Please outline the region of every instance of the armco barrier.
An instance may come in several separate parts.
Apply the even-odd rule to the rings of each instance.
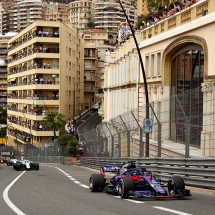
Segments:
[[[29,156],[31,157],[27,157],[24,159],[28,159],[34,162],[43,163],[58,163],[66,165],[70,165],[71,158],[70,157],[60,156]]]
[[[146,168],[148,172],[151,171],[159,176],[160,180],[166,181],[173,175],[178,175],[182,176],[187,186],[191,186],[205,188],[215,188],[215,159],[205,158],[186,158],[188,159],[180,158],[175,158],[177,159],[171,158],[137,158],[139,159],[129,157],[125,158],[114,158],[92,157],[83,157],[81,161],[81,165],[87,167],[99,170],[101,166],[110,165],[122,165],[123,162],[131,161],[135,161],[137,166]]]

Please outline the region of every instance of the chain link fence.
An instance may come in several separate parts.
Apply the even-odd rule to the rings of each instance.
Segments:
[[[214,113],[214,88],[214,83],[204,83],[201,87],[185,91],[184,92],[158,101],[154,101],[144,106],[127,112],[117,116],[112,119],[97,126],[97,128],[81,135],[81,137],[84,147],[84,156],[97,157],[140,157],[145,154],[145,140],[146,133],[149,133],[150,141],[150,157],[215,157],[215,147],[214,126],[215,122]],[[147,107],[149,110],[149,118],[145,119]]]

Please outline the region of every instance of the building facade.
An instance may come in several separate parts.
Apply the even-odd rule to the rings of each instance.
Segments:
[[[7,47],[8,39],[2,36],[0,36],[0,106],[4,108],[8,107],[7,106]]]
[[[102,85],[102,79],[105,60],[105,57],[107,50],[111,50],[111,46],[107,45],[108,39],[108,30],[90,29],[88,30],[84,30],[82,36],[84,40],[85,58],[85,68],[84,73],[85,73],[84,77],[85,89],[84,95],[85,99],[85,109],[87,109],[92,106],[96,103],[101,101],[102,97],[100,97],[98,92]],[[89,69],[90,67],[95,69],[91,70]],[[91,91],[91,93],[89,89],[93,90]]]
[[[213,111],[214,105],[214,80],[213,39],[212,27],[215,21],[215,2],[211,0],[202,0],[185,10],[170,17],[166,20],[160,21],[155,25],[136,33],[144,65],[148,88],[149,101],[162,126],[162,148],[173,155],[183,155],[185,151],[180,151],[189,137],[189,144],[192,149],[189,154],[192,156],[215,156],[215,138],[213,133],[214,127]],[[143,81],[143,76],[133,39],[132,38],[116,50],[116,53],[107,56],[108,65],[105,69],[104,98],[104,119],[107,121],[126,111],[133,108],[129,106],[133,101],[134,107],[144,107],[146,100],[146,94]],[[157,131],[156,127],[150,135],[150,148],[157,146],[152,144],[157,140]],[[134,135],[132,144],[138,144],[138,137]],[[145,117],[144,113],[139,113],[139,123]],[[152,113],[150,116],[156,121]],[[123,101],[119,101],[121,98],[125,98]],[[115,103],[117,97],[119,102]],[[134,71],[134,75],[130,76]]]
[[[108,37],[110,44],[115,44],[117,39],[118,33],[118,28],[120,23],[122,23],[127,22],[122,10],[117,0],[109,0],[105,1],[99,0],[95,3],[95,13],[94,18],[95,28],[98,29],[104,29],[108,30]],[[127,0],[122,2],[122,4],[131,23],[131,24],[135,24],[137,20],[136,0]]]
[[[83,85],[82,81],[83,69],[83,44],[79,37],[77,29],[70,25],[66,25],[59,22],[50,22],[36,21],[14,37],[8,43],[9,46],[8,51],[8,111],[8,144],[20,147],[27,143],[31,143],[37,146],[44,146],[48,139],[53,136],[53,131],[47,131],[41,127],[41,121],[50,111],[56,111],[65,115],[66,119],[70,119],[79,113],[80,108],[83,107]]]
[[[94,1],[90,0],[80,0],[78,1],[74,1],[68,4],[68,10],[69,18],[69,22],[75,26],[76,28],[81,29],[86,29],[88,24],[92,19],[91,13],[93,4],[91,3]]]
[[[50,2],[49,3],[45,2],[42,4],[42,8],[43,20],[48,21],[59,21],[64,23],[68,23],[68,5],[66,4],[61,4],[57,2],[56,3]]]

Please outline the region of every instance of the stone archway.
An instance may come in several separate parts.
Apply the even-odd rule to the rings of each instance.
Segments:
[[[205,70],[204,77],[206,77],[208,73],[208,51],[207,44],[204,38],[199,37],[194,35],[190,36],[183,36],[178,38],[170,43],[166,48],[163,53],[163,58],[162,63],[163,61],[162,68],[162,80],[163,86],[170,86],[171,84],[171,59],[173,54],[179,49],[187,44],[193,43],[196,44],[200,45],[203,49],[205,57],[204,72]]]
[[[166,91],[166,95],[171,96],[169,105],[170,117],[169,138],[174,141],[184,143],[189,137],[189,142],[195,146],[201,147],[201,132],[203,129],[203,94],[201,90],[201,86],[204,81],[205,76],[207,76],[208,66],[208,51],[206,41],[202,38],[195,36],[183,36],[170,43],[164,51],[163,58],[163,73],[162,75],[164,88]],[[189,118],[189,124],[188,126],[186,119]],[[197,77],[199,81],[196,81]],[[178,96],[172,96],[176,94]]]

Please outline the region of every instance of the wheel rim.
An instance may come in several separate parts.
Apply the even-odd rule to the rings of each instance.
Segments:
[[[93,190],[93,181],[91,177],[89,183],[90,190]]]

